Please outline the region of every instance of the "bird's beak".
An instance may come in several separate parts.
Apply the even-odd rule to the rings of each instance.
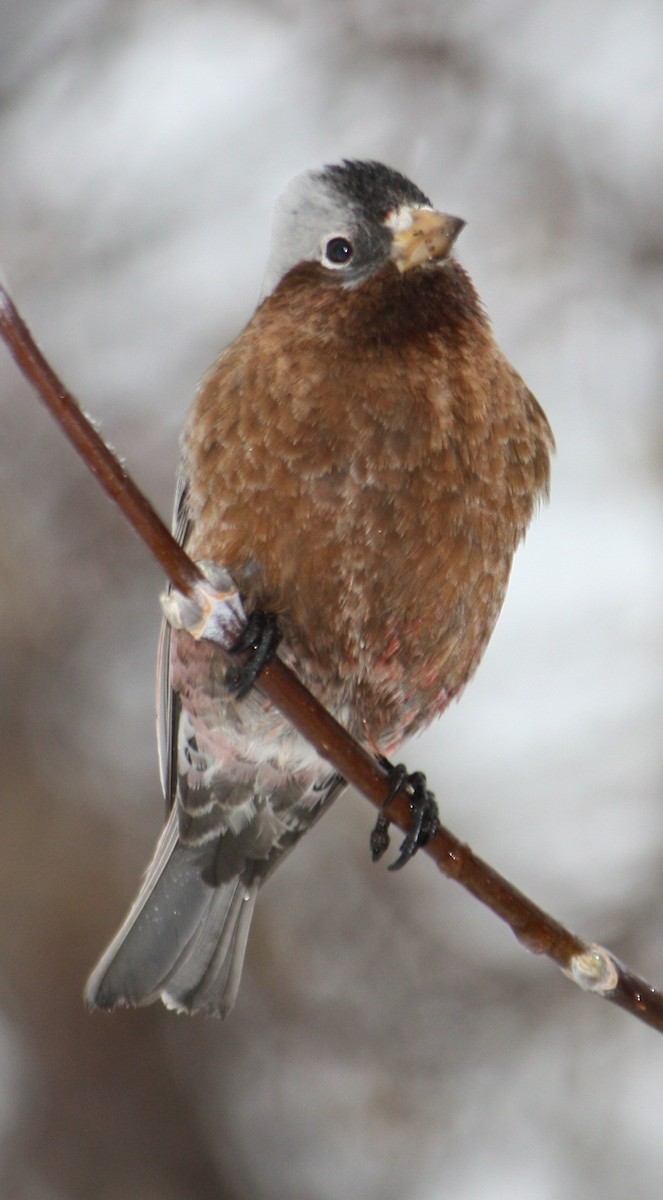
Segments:
[[[404,273],[427,262],[436,262],[446,258],[466,222],[460,218],[428,209],[403,206],[388,215],[385,223],[392,233],[391,257],[400,271]]]

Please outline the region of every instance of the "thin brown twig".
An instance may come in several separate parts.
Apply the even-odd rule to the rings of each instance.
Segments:
[[[457,881],[510,926],[517,938],[532,952],[548,956],[581,987],[615,1003],[654,1028],[663,1031],[663,995],[616,960],[602,947],[587,944],[533,903],[443,826],[424,848],[444,874]],[[175,587],[188,596],[203,577],[199,569],[179,545],[43,356],[7,292],[0,284],[0,332],[21,369],[92,472],[151,551]],[[382,810],[389,788],[388,774],[316,700],[277,657],[262,669],[257,685],[325,759],[376,806]],[[407,833],[411,817],[408,793],[402,789],[385,810],[390,821]]]

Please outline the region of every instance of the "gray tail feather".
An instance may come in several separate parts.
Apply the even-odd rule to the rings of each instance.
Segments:
[[[85,988],[86,1005],[110,1010],[119,1004],[142,1005],[162,999],[166,1006],[184,1012],[204,1011],[225,1016],[235,1003],[259,880],[252,877],[250,866],[240,876],[214,886],[211,881],[218,845],[217,839],[198,846],[188,846],[179,841],[177,815],[173,810],[160,839],[137,898],[120,929],[92,973]]]

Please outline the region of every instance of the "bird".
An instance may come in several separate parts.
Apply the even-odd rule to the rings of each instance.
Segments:
[[[498,347],[475,287],[453,251],[465,221],[435,209],[424,192],[399,171],[376,161],[346,159],[300,175],[289,183],[275,205],[269,260],[261,298],[247,325],[204,376],[184,429],[173,528],[191,558],[230,573],[248,613],[272,614],[283,661],[366,749],[385,760],[459,696],[480,662],[502,607],[514,554],[548,489],[554,439],[543,409]],[[255,686],[242,696],[229,689],[220,659],[208,643],[166,623],[161,638],[161,767],[169,815],[135,903],[86,985],[87,1006],[105,1009],[158,1001],[179,1012],[227,1015],[236,1001],[252,914],[261,885],[346,786]]]

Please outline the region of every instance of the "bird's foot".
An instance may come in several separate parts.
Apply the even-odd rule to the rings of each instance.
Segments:
[[[205,639],[215,642],[224,648],[234,643],[248,620],[237,588],[228,572],[211,561],[204,560],[196,563],[205,577],[193,584],[188,595],[171,586],[160,598],[162,610],[167,621],[175,629],[184,630],[197,640]]]
[[[439,826],[439,813],[433,793],[428,790],[426,784],[426,776],[421,772],[409,773],[403,763],[395,766],[386,759],[381,757],[380,761],[389,774],[389,790],[382,806],[385,810],[401,789],[408,791],[412,824],[409,832],[402,843],[397,860],[388,868],[393,871],[400,869],[409,861],[418,849],[424,846],[435,834]],[[378,861],[389,846],[389,819],[383,810],[378,816],[370,841],[373,861]]]
[[[205,578],[195,583],[188,595],[172,587],[161,597],[161,607],[168,622],[173,628],[184,630],[197,640],[205,639],[217,643],[229,654],[249,653],[244,663],[229,667],[226,676],[226,685],[240,700],[250,691],[263,668],[275,654],[281,637],[276,614],[256,609],[247,618],[240,595],[229,573],[210,561],[202,561],[197,564]]]
[[[231,666],[226,673],[225,682],[229,690],[235,693],[237,699],[243,699],[252,688],[265,665],[274,657],[281,638],[281,634],[276,613],[255,609],[251,613],[243,631],[230,649],[230,653],[235,654],[249,651],[248,656],[242,664]]]

